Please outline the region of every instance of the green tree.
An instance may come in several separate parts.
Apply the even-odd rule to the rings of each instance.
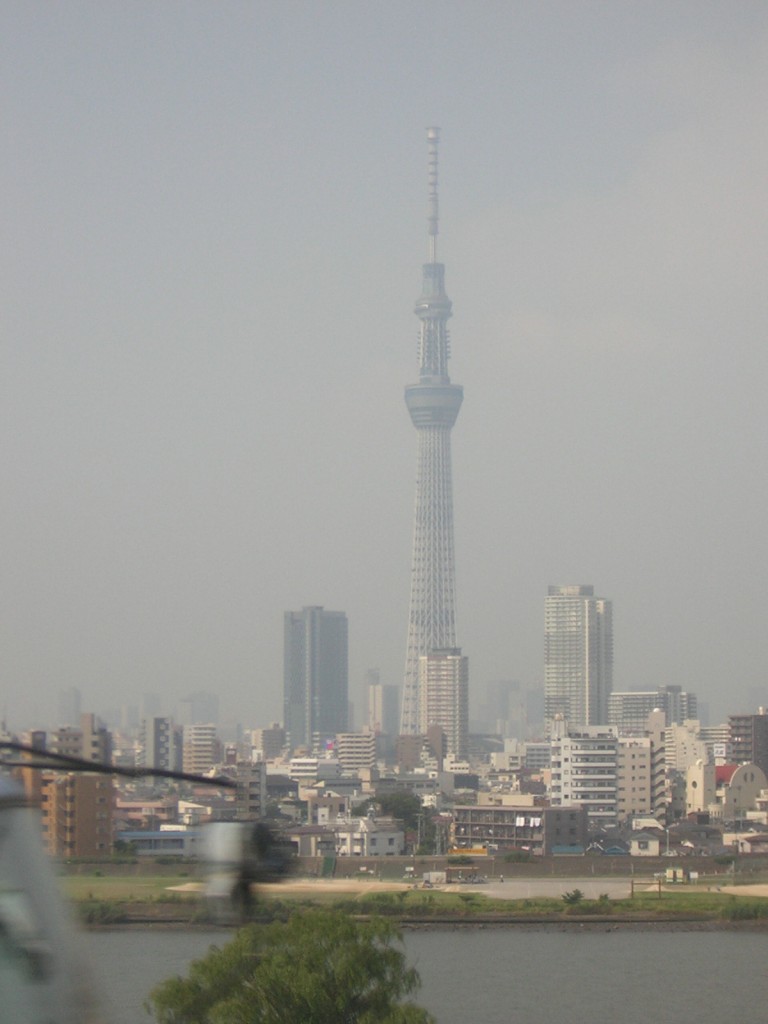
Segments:
[[[574,906],[580,903],[584,898],[584,893],[577,888],[571,891],[567,891],[562,895],[562,899],[565,904],[569,906]]]
[[[382,814],[394,817],[403,820],[406,831],[418,830],[418,818],[423,812],[422,804],[418,796],[404,790],[387,793],[376,793],[376,801],[381,809]]]
[[[418,834],[422,838],[419,847],[414,851],[420,855],[427,855],[435,852],[436,842],[436,828],[433,818],[433,812],[423,808],[419,797],[405,790],[392,792],[380,792],[374,797],[351,807],[353,816],[364,816],[372,806],[376,813],[393,817],[402,820],[405,832]]]
[[[404,998],[416,991],[420,983],[416,969],[407,967],[398,929],[381,918],[359,923],[340,912],[312,911],[267,925],[251,925],[239,931],[231,943],[221,949],[214,947],[206,957],[192,964],[188,978],[171,978],[152,991],[148,1005],[159,1024],[434,1024],[433,1018],[423,1009]]]

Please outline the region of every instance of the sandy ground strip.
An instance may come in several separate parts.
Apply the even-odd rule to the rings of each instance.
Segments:
[[[614,879],[576,878],[509,879],[503,882],[497,879],[484,884],[459,884],[435,886],[433,891],[462,892],[478,892],[495,899],[521,900],[545,897],[558,898],[568,891],[579,888],[587,899],[596,899],[605,894],[611,899],[623,899],[631,895],[632,880],[628,878]],[[258,886],[261,891],[279,898],[280,893],[357,895],[378,892],[397,892],[415,888],[424,891],[421,886],[410,882],[384,881],[372,879],[327,879],[303,878]],[[750,884],[731,886],[672,886],[662,883],[662,891],[669,892],[692,888],[696,891],[712,891],[741,896],[768,898],[768,884]],[[168,891],[187,893],[202,892],[205,882],[197,881],[169,887]],[[658,882],[647,879],[634,879],[634,892],[658,892]]]

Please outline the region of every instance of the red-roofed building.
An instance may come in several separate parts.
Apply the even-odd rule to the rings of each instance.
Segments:
[[[686,770],[686,814],[707,812],[713,820],[732,821],[746,816],[747,811],[754,809],[761,790],[768,788],[768,780],[764,772],[754,763],[735,765],[708,765],[699,761]]]

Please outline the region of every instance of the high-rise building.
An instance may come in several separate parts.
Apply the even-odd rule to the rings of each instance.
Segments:
[[[340,732],[347,732],[348,720],[348,627],[346,613],[338,611],[327,611],[318,606],[308,606],[297,612],[286,612],[284,620],[284,723],[291,748],[322,748]]]
[[[368,729],[377,735],[384,734],[394,739],[398,731],[398,688],[390,684],[385,684],[380,681],[379,669],[372,669],[367,672],[368,698]]]
[[[595,596],[593,586],[550,586],[545,601],[545,672],[544,687],[546,724],[549,729],[557,716],[562,716],[570,728],[588,725],[602,725],[608,722],[608,698],[612,691],[613,655],[612,602]]]
[[[217,723],[219,719],[219,699],[217,695],[206,691],[197,691],[178,701],[177,720],[183,726],[196,724]]]
[[[451,314],[451,305],[444,288],[444,265],[437,261],[438,209],[438,151],[439,128],[427,128],[428,152],[428,262],[424,264],[422,293],[414,307],[420,320],[419,359],[419,381],[405,388],[406,405],[418,434],[418,454],[410,604],[400,730],[403,735],[415,735],[419,727],[419,659],[433,650],[455,648],[455,578],[450,435],[463,399],[462,387],[452,384],[448,373],[449,341],[447,322]]]
[[[713,761],[712,752],[700,734],[700,724],[698,720],[690,720],[680,725],[676,724],[666,727],[664,731],[663,743],[665,754],[665,765],[668,771],[679,772],[685,772],[689,766],[700,760],[704,763],[709,763]]]
[[[253,729],[252,734],[252,749],[259,753],[259,759],[265,761],[273,760],[280,756],[286,742],[285,729],[278,723],[272,723],[269,727]]]
[[[51,752],[61,755],[106,763],[110,763],[112,748],[112,735],[93,713],[80,713],[80,727],[69,725],[60,727],[51,733],[48,748]]]
[[[371,769],[376,765],[376,735],[368,729],[355,733],[339,733],[336,737],[336,753],[343,770],[347,773],[352,774]]]
[[[243,821],[257,821],[265,814],[267,800],[267,780],[266,765],[262,762],[256,763],[239,763],[236,767],[236,776],[237,788],[236,795],[237,819]]]
[[[739,763],[751,762],[757,765],[768,775],[768,715],[765,708],[761,707],[756,714],[738,714],[729,716],[729,724],[731,751],[734,762]]]
[[[74,726],[80,721],[81,709],[81,691],[76,687],[72,686],[59,691],[57,705],[57,722],[58,726]]]
[[[142,720],[137,763],[141,767],[155,767],[170,771],[180,771],[182,766],[182,736],[181,729],[175,726],[171,718],[163,716],[155,716]]]
[[[621,734],[642,736],[646,730],[648,715],[657,708],[665,713],[665,725],[682,724],[685,720],[697,718],[697,699],[695,694],[684,691],[679,685],[661,687],[652,691],[615,691],[610,694],[608,700],[608,724],[617,726]]]
[[[561,718],[555,724],[551,750],[551,806],[568,806],[579,805],[587,810],[590,824],[601,827],[616,825],[618,810],[618,732],[614,726],[580,726],[571,730]]]
[[[620,736],[618,742],[617,783],[617,818],[621,823],[635,816],[654,814],[654,752],[652,740],[647,736]]]
[[[183,771],[194,774],[202,774],[211,770],[221,759],[221,745],[218,738],[216,725],[212,723],[200,724],[183,726],[182,761]]]
[[[457,647],[443,650],[434,650],[419,659],[419,708],[418,731],[425,736],[431,727],[439,725],[445,736],[447,754],[459,759],[465,759],[468,755],[469,720],[468,709],[468,659]]]
[[[68,773],[44,772],[41,781],[41,800],[43,833],[48,850],[52,855],[65,858],[107,856],[112,852],[112,834],[114,798],[114,781],[111,776]]]

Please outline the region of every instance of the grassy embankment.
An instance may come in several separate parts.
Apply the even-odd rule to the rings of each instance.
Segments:
[[[169,878],[148,876],[140,879],[117,879],[109,877],[70,877],[61,879],[63,893],[74,905],[79,916],[86,924],[115,924],[128,923],[137,919],[177,920],[192,923],[199,918],[204,919],[204,911],[198,893],[187,894],[169,890]]]
[[[495,920],[502,922],[559,921],[612,918],[618,920],[649,920],[728,921],[768,919],[768,899],[764,899],[691,889],[638,893],[631,898],[610,899],[605,896],[593,900],[581,898],[566,903],[566,893],[560,898],[537,898],[510,900],[489,897],[477,892],[408,890],[397,893],[361,893],[354,896],[321,894],[310,899],[272,901],[277,906],[332,904],[351,913],[393,916],[405,921],[476,920],[491,923]]]
[[[513,900],[494,898],[475,891],[406,889],[394,892],[344,892],[320,891],[316,893],[291,892],[289,887],[277,886],[258,892],[256,912],[259,917],[283,917],[303,907],[332,905],[354,914],[391,916],[405,922],[476,921],[485,923],[556,922],[612,919],[616,921],[768,921],[768,899],[722,893],[692,886],[637,892],[632,898],[608,899],[606,895],[598,899],[572,898],[534,898]],[[81,917],[89,924],[116,924],[146,921],[185,923],[206,923],[211,917],[198,892],[174,890],[190,881],[188,872],[175,870],[155,875],[113,876],[100,869],[92,873],[62,876],[63,893],[76,904]]]

